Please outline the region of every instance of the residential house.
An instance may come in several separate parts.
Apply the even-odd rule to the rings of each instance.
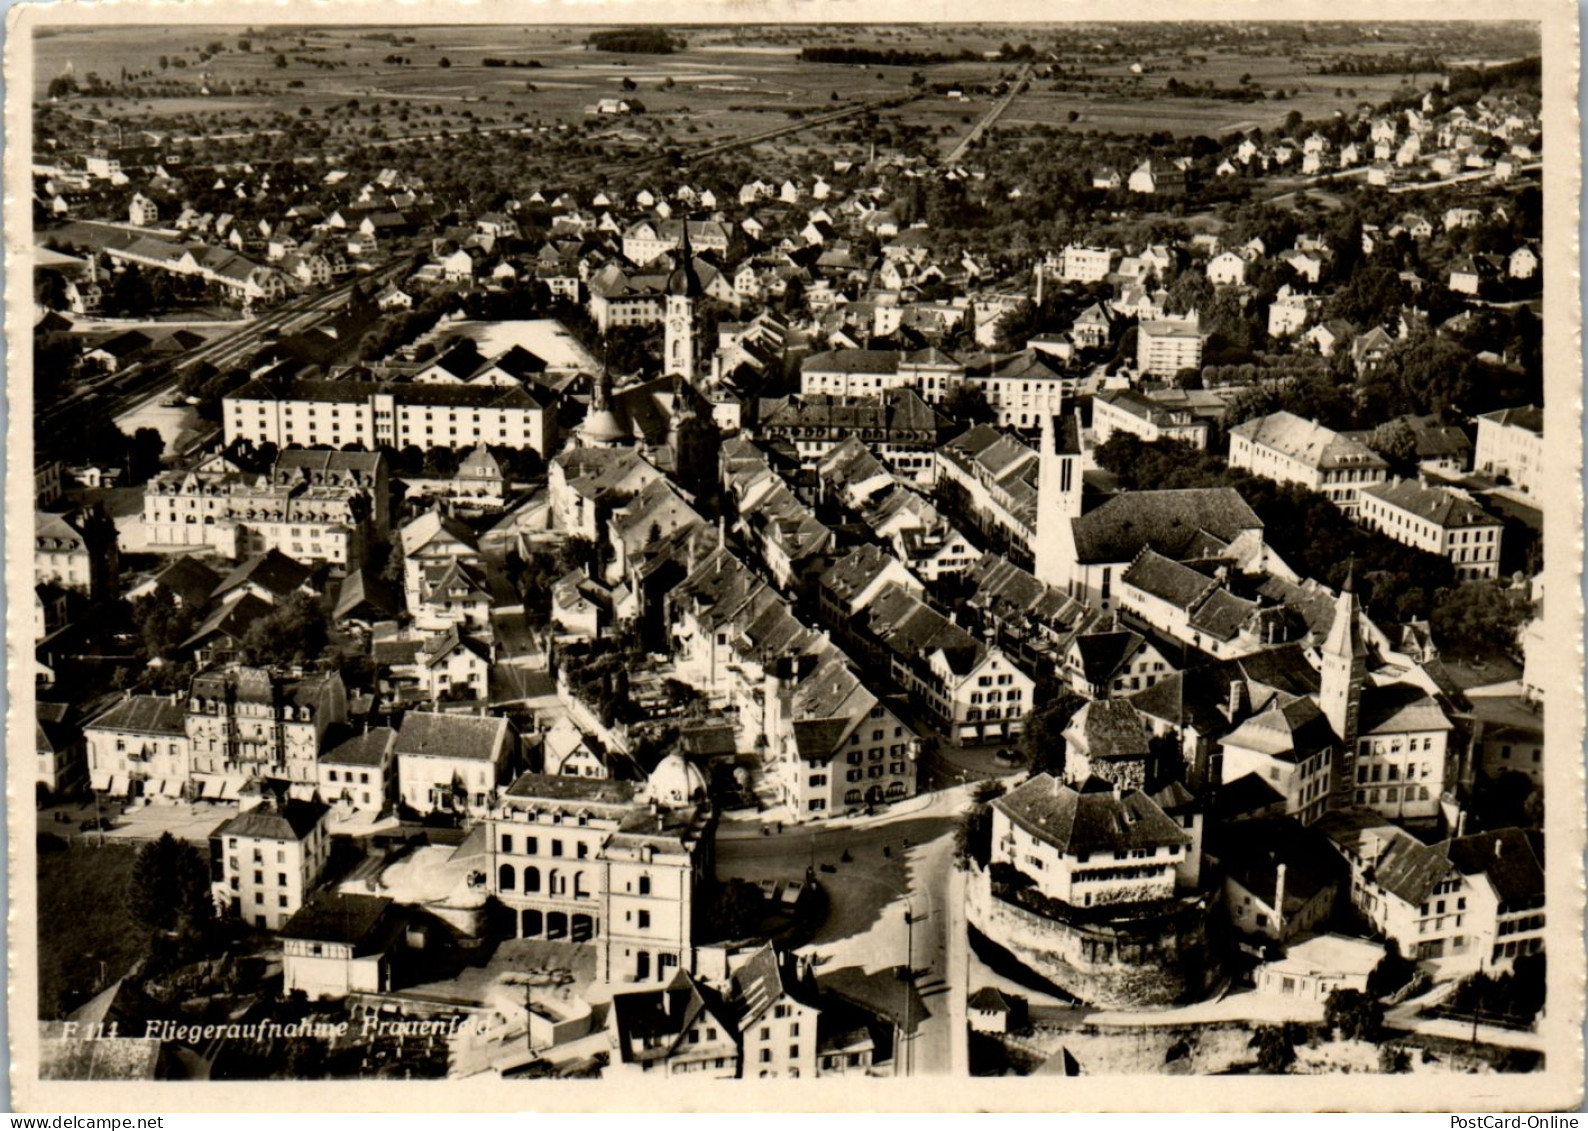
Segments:
[[[412,711],[404,716],[395,744],[400,802],[421,815],[433,812],[458,813],[477,819],[496,803],[501,788],[511,781],[517,762],[517,740],[506,717]]]

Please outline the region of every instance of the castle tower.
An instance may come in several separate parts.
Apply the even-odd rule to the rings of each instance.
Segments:
[[[1358,621],[1359,611],[1354,589],[1353,568],[1348,573],[1336,603],[1335,615],[1321,653],[1319,705],[1340,740],[1332,765],[1332,808],[1345,808],[1351,804],[1354,790],[1354,770],[1360,705],[1365,679],[1366,651]]]
[[[664,374],[681,376],[693,384],[695,378],[694,308],[696,300],[703,291],[694,266],[692,249],[689,238],[689,223],[686,218],[683,222],[683,237],[678,251],[679,263],[668,279],[665,309]]]
[[[1079,417],[1062,414],[1044,417],[1039,452],[1038,498],[1033,551],[1035,575],[1039,580],[1068,592],[1072,590],[1076,557],[1072,521],[1081,515],[1082,483],[1082,456]]]

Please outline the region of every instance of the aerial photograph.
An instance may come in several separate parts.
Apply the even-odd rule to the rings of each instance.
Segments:
[[[1562,677],[1545,662],[1543,28],[1537,21],[1003,23],[999,24],[34,25],[29,158],[15,239],[30,272],[34,474],[33,680],[36,771],[12,801],[37,899],[12,925],[36,941],[37,1036],[37,1078],[58,1081],[604,1081],[1146,1076],[1487,1076],[1549,1072],[1546,977],[1546,900],[1544,696]]]

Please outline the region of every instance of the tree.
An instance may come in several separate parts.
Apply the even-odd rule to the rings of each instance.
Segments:
[[[1392,464],[1394,470],[1403,476],[1411,473],[1416,463],[1417,447],[1416,434],[1404,419],[1397,418],[1375,428],[1368,440],[1370,446]]]
[[[307,593],[295,593],[281,605],[249,626],[240,644],[240,656],[244,663],[259,666],[292,666],[304,664],[318,656],[325,648],[329,638],[329,622],[319,599]]]
[[[962,814],[956,827],[955,836],[956,859],[963,865],[973,861],[983,867],[989,865],[992,840],[992,817],[991,802],[1006,791],[1002,782],[986,782],[977,787],[973,806]]]
[[[1430,626],[1435,642],[1440,648],[1454,653],[1478,656],[1510,653],[1515,650],[1517,630],[1526,619],[1529,611],[1525,602],[1515,599],[1491,581],[1474,580],[1465,582],[1452,589],[1442,589],[1435,594]]]
[[[190,608],[177,604],[170,591],[162,586],[133,603],[131,614],[132,622],[141,637],[146,656],[151,659],[171,660],[175,657],[181,645],[193,633],[197,620]]]
[[[446,69],[451,67],[450,59],[446,57],[442,57],[438,62],[438,66],[441,68]]]
[[[1359,991],[1344,989],[1336,989],[1330,993],[1325,1003],[1325,1023],[1345,1040],[1375,1041],[1383,1029],[1384,1007],[1380,1002]]]
[[[278,54],[274,57],[273,65],[279,69],[283,69],[288,66],[288,62],[284,54]]]
[[[1387,941],[1384,955],[1369,974],[1367,985],[1368,994],[1375,998],[1380,998],[1401,989],[1416,972],[1416,964],[1402,956],[1398,943],[1392,938]]]
[[[979,387],[962,382],[953,389],[944,399],[942,406],[944,413],[963,423],[970,424],[992,423],[995,418],[995,414],[983,390]]]
[[[1032,774],[1047,772],[1057,777],[1063,777],[1065,762],[1065,742],[1062,736],[1071,719],[1087,701],[1067,689],[1055,689],[1053,693],[1035,696],[1035,700],[1038,704],[1027,718],[1021,741],[1021,746]]]
[[[144,846],[138,853],[127,895],[130,910],[134,918],[151,931],[187,934],[199,933],[215,917],[207,864],[196,848],[166,832],[157,840]]]
[[[1280,1074],[1285,1072],[1296,1060],[1293,1040],[1287,1026],[1264,1025],[1257,1027],[1248,1045],[1257,1050],[1257,1068],[1265,1074]]]

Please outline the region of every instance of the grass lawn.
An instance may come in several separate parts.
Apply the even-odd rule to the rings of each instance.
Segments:
[[[110,843],[102,848],[78,842],[66,850],[41,853],[38,858],[38,904],[36,920],[41,941],[39,949],[39,1009],[41,1017],[63,1016],[115,979],[121,977],[146,951],[144,938],[125,908],[125,893],[129,888],[137,847]],[[105,965],[106,982],[99,981],[101,960]]]

